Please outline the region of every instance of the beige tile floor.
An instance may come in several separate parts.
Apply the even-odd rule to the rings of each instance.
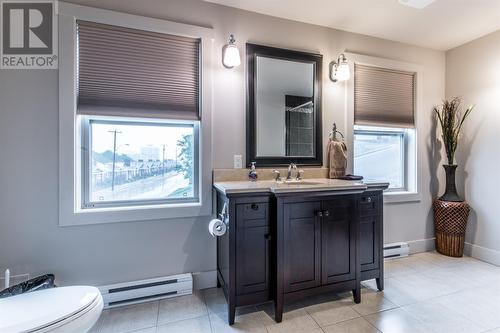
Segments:
[[[386,275],[384,292],[376,292],[374,280],[365,282],[362,292],[362,304],[354,304],[349,293],[323,295],[286,306],[282,323],[275,323],[273,319],[273,303],[237,309],[236,324],[229,327],[226,322],[226,302],[220,289],[203,290],[193,295],[105,310],[91,333],[224,333],[228,332],[279,333],[416,333],[424,332],[435,333],[500,333],[500,268],[468,257],[460,258],[449,258],[433,252],[414,254],[407,258],[392,260],[385,263]]]

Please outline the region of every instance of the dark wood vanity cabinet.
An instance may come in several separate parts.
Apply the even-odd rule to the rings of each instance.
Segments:
[[[271,212],[270,194],[241,195],[227,196],[217,193],[217,211],[221,212],[223,206],[226,205],[228,215],[226,219],[227,231],[223,236],[217,238],[217,263],[218,287],[223,287],[228,304],[228,320],[230,324],[234,323],[235,307],[240,306],[261,303],[271,300],[271,270],[273,266],[271,253],[272,249]]]
[[[377,288],[382,291],[384,287],[383,264],[383,196],[381,190],[368,190],[358,196],[359,228],[359,247],[360,256],[359,260],[361,268],[361,280],[376,279]]]
[[[234,323],[234,313],[237,306],[255,304],[273,300],[275,304],[275,320],[281,321],[284,304],[314,294],[333,291],[352,291],[355,302],[360,302],[360,281],[376,278],[379,289],[383,289],[382,198],[382,190],[375,190],[352,194],[326,195],[321,193],[287,194],[282,195],[265,193],[231,194],[217,193],[217,209],[219,213],[225,203],[228,209],[227,233],[217,239],[217,252],[218,286],[223,287],[228,303],[228,320],[230,324]]]

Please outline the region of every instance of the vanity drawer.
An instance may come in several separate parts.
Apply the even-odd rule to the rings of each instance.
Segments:
[[[253,203],[241,204],[236,205],[238,206],[238,213],[240,213],[242,218],[245,220],[256,219],[264,219],[267,221],[269,205],[268,203],[258,202]]]
[[[381,195],[379,194],[362,194],[359,200],[359,212],[360,216],[367,216],[378,215],[380,212],[380,205]]]

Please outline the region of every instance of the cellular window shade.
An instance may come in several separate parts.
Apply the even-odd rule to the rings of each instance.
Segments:
[[[354,122],[358,125],[368,125],[402,127],[414,127],[415,89],[415,73],[387,69],[357,64],[355,64],[354,75]]]
[[[81,114],[100,115],[115,115],[191,119],[199,119],[200,40],[198,39],[108,25],[78,20],[77,25],[78,49],[78,103],[77,112]]]

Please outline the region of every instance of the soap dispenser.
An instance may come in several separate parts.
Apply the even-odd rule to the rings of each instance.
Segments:
[[[256,169],[256,162],[251,162],[251,168],[248,176],[250,181],[257,181],[258,175]]]

